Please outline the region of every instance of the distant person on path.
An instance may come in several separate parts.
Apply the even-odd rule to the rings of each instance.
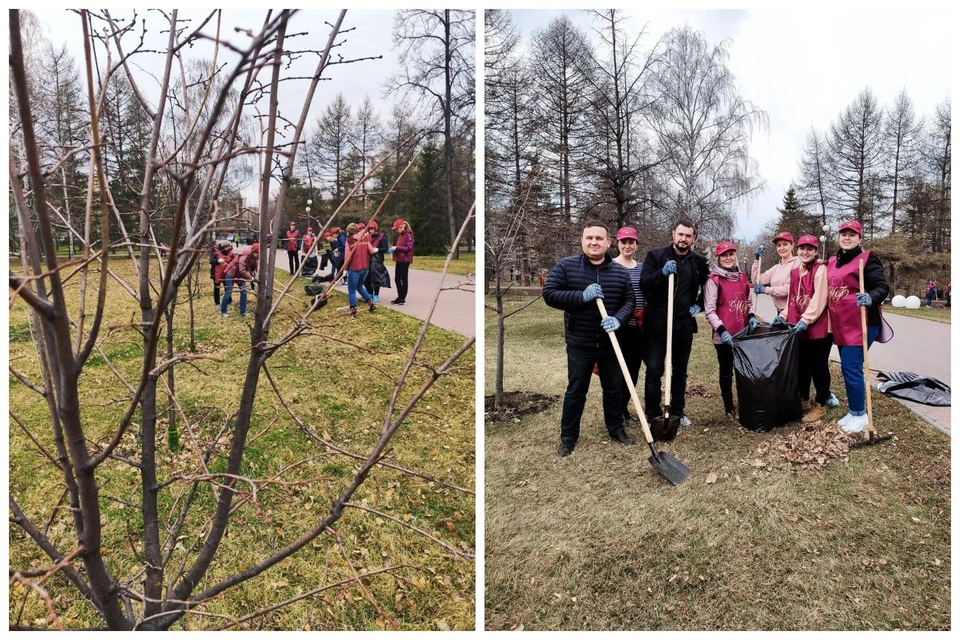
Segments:
[[[299,270],[300,259],[299,258],[299,245],[300,233],[296,228],[296,222],[291,220],[289,224],[289,228],[286,233],[286,249],[288,256],[290,273],[293,274]]]
[[[931,308],[932,302],[936,297],[937,293],[937,282],[932,280],[929,283],[928,288],[926,292],[926,308]]]
[[[260,243],[254,243],[249,247],[245,248],[235,255],[225,271],[225,294],[221,300],[220,309],[222,317],[228,317],[227,308],[228,302],[231,298],[234,282],[238,280],[240,289],[240,300],[239,311],[241,317],[246,317],[247,301],[247,284],[253,282],[258,265]]]
[[[882,320],[881,306],[889,291],[889,285],[884,275],[883,266],[874,254],[861,250],[862,228],[858,221],[846,221],[839,227],[839,248],[837,255],[829,258],[827,275],[829,288],[828,303],[829,321],[841,360],[841,365],[849,406],[849,413],[837,423],[847,433],[861,432],[869,422],[866,413],[863,339],[860,312],[860,307],[867,306],[867,344],[869,348],[880,332]],[[859,293],[859,262],[862,258],[865,262],[864,269],[865,293]]]
[[[755,249],[755,260],[751,269],[751,279],[754,283],[754,291],[758,294],[767,294],[771,297],[778,314],[786,308],[790,277],[790,272],[799,265],[799,258],[793,255],[794,239],[790,232],[780,232],[772,239],[780,258],[780,262],[759,275],[760,258],[765,254],[765,247],[761,246]]]
[[[397,219],[392,226],[392,230],[398,233],[396,244],[390,251],[395,262],[395,277],[397,288],[397,297],[390,304],[401,305],[405,304],[405,299],[408,292],[409,282],[408,278],[410,265],[413,261],[414,251],[414,236],[408,223],[401,219]]]
[[[367,228],[370,235],[370,244],[378,249],[377,253],[373,254],[370,259],[370,267],[365,284],[368,291],[372,294],[374,303],[379,303],[379,293],[382,286],[389,287],[389,275],[384,265],[385,256],[389,253],[389,240],[385,233],[379,232],[377,221],[371,221]]]
[[[738,422],[738,416],[733,397],[733,336],[748,325],[754,327],[758,324],[754,317],[753,302],[747,277],[737,266],[736,246],[733,242],[724,241],[717,244],[715,251],[718,261],[711,269],[704,289],[705,307],[705,318],[713,329],[713,340],[719,365],[719,381],[725,414],[731,421]]]
[[[623,324],[617,332],[617,337],[627,365],[634,389],[636,387],[645,351],[645,342],[642,325],[644,309],[646,302],[639,284],[643,263],[638,263],[635,258],[638,237],[636,230],[631,227],[622,227],[617,233],[619,254],[613,261],[627,269],[635,297],[635,308],[627,323]],[[639,421],[639,417],[630,412],[631,395],[628,385],[621,375],[622,387],[621,391],[624,421]]]
[[[309,258],[314,249],[317,239],[313,232],[313,228],[308,226],[307,231],[302,240],[302,251],[304,259]]]
[[[357,296],[358,292],[365,303],[369,304],[369,311],[373,312],[376,308],[371,295],[365,288],[364,283],[370,263],[370,256],[378,250],[369,243],[369,235],[364,231],[359,230],[358,224],[350,223],[347,227],[347,253],[349,257],[347,279],[350,310],[350,316],[356,318]]]
[[[706,259],[691,248],[696,238],[696,230],[693,222],[684,218],[674,223],[671,246],[650,250],[646,255],[640,282],[647,303],[644,315],[646,346],[645,410],[649,423],[662,415],[661,406],[662,397],[661,382],[665,372],[665,360],[667,348],[667,314],[669,273],[675,274],[672,358],[671,397],[670,416],[681,416],[681,426],[690,426],[690,421],[684,414],[687,370],[694,334],[698,332],[695,316],[704,309],[704,287],[708,279],[708,268]]]
[[[227,267],[233,258],[233,246],[229,240],[220,240],[215,245],[211,258],[211,277],[213,280],[213,288],[214,300],[217,307],[220,307],[220,287],[225,281],[224,273]]]
[[[818,258],[818,239],[812,235],[804,235],[799,238],[797,246],[799,267],[791,271],[787,308],[774,319],[774,324],[787,323],[792,324],[801,341],[799,350],[798,389],[804,413],[802,423],[810,423],[825,418],[827,402],[830,398],[830,382],[829,357],[834,338],[829,331],[829,320],[827,311],[828,295],[827,265]],[[814,403],[810,404],[810,384],[812,378],[816,393]]]
[[[604,420],[610,439],[622,445],[632,445],[633,441],[627,436],[622,413],[621,389],[623,377],[610,338],[604,333],[615,331],[628,322],[635,308],[635,297],[630,283],[629,272],[613,261],[607,253],[611,243],[605,225],[598,221],[586,221],[581,238],[582,253],[561,259],[552,270],[543,289],[544,300],[548,306],[564,310],[564,329],[567,353],[568,383],[563,403],[560,428],[560,445],[556,454],[562,458],[571,454],[579,438],[581,419],[595,363],[597,365],[603,396]],[[602,320],[596,301],[601,298],[609,317]]]

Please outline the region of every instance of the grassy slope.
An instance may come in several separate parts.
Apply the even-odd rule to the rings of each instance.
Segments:
[[[365,454],[377,442],[392,385],[373,365],[398,376],[422,322],[385,309],[350,320],[334,308],[347,303],[339,293],[328,307],[313,315],[314,331],[357,343],[378,351],[375,355],[316,336],[307,336],[280,350],[267,364],[295,412],[314,430],[351,451]],[[283,410],[262,374],[243,473],[264,478],[307,456],[315,459],[281,476],[285,481],[323,477],[326,482],[262,489],[259,508],[244,505],[229,528],[218,560],[208,575],[209,584],[293,541],[325,515],[332,499],[351,479],[358,461],[326,452],[301,432]],[[367,587],[383,608],[406,628],[474,628],[474,568],[419,535],[366,512],[348,509],[336,528],[357,571],[402,564],[413,565],[396,571],[401,580],[387,575],[372,577]],[[439,380],[393,439],[390,457],[394,463],[472,490],[475,476],[474,377],[469,369]],[[198,351],[221,355],[226,363],[203,361],[177,367],[178,399],[197,431],[209,439],[237,406],[249,348],[248,325],[232,311],[232,318],[221,322],[213,309],[208,278],[197,306]],[[377,469],[354,498],[420,526],[453,546],[475,548],[475,498],[387,469]],[[322,536],[300,553],[208,605],[206,610],[239,615],[353,575],[329,536]],[[312,597],[253,622],[269,629],[376,629],[384,623],[356,585]],[[129,526],[138,547],[142,520],[132,509],[105,497],[139,500],[139,474],[119,463],[109,463],[97,476],[106,486],[101,495],[107,526],[104,543],[110,568],[129,580],[137,566],[126,538]],[[30,518],[42,524],[64,487],[60,477],[18,428],[10,431],[11,489]],[[94,356],[82,376],[83,414],[88,437],[103,439],[113,428],[124,406],[125,391],[99,356]],[[46,447],[54,451],[44,402],[11,376],[9,381],[11,410],[37,433]],[[36,382],[40,377],[24,304],[18,301],[11,310],[11,364]],[[100,624],[91,608],[76,598],[74,589],[58,576],[48,583],[58,612],[68,625]],[[133,381],[142,357],[136,335],[129,329],[115,331],[103,345],[117,367]],[[166,421],[159,426],[164,454],[159,471],[160,480],[194,469],[200,449],[181,425],[181,451],[174,455],[165,448]],[[37,567],[51,564],[18,529],[10,525],[11,567]],[[431,329],[419,360],[438,364],[463,341],[453,333]],[[112,309],[105,326],[139,317],[137,304],[112,281],[108,293]],[[305,308],[302,288],[297,287],[273,323],[272,336],[280,335]],[[187,530],[197,530],[212,511],[213,495],[204,487]],[[63,550],[75,548],[63,514],[51,528],[52,539]],[[36,595],[29,597],[22,621],[28,625],[46,616]],[[188,316],[185,303],[177,312],[176,344],[186,349]],[[169,512],[184,485],[177,482],[162,494],[161,512]],[[410,397],[426,375],[417,367],[400,400]],[[135,429],[122,443],[124,454],[134,457],[138,436]],[[178,567],[194,540],[186,537],[170,564]],[[193,616],[189,621],[192,628],[223,623],[215,618]],[[214,472],[226,469],[223,445],[209,467]],[[122,260],[111,266],[132,281],[132,265]],[[472,368],[472,350],[458,364]],[[13,595],[12,610],[17,612],[21,598]],[[70,294],[75,301],[78,289],[74,279]]]
[[[458,275],[463,276],[476,273],[476,254],[472,252],[461,252],[458,260],[452,260],[448,272],[452,275]],[[439,256],[429,255],[427,256],[415,255],[411,268],[437,272],[441,272],[446,259],[446,255]]]
[[[569,459],[556,458],[561,398],[566,381],[561,313],[540,303],[508,320],[506,389],[557,394],[557,403],[545,413],[487,427],[485,452],[486,626],[496,630],[523,624],[526,629],[950,629],[950,442],[895,402],[873,394],[878,424],[897,433],[897,442],[853,451],[847,463],[832,464],[822,474],[806,471],[756,471],[747,461],[760,443],[786,430],[757,435],[734,427],[723,417],[718,387],[716,358],[702,321],[690,366],[690,385],[701,385],[706,396],[688,394],[687,411],[695,424],[667,448],[695,472],[686,484],[673,489],[649,467],[647,447],[623,448],[606,440],[597,384],[590,390],[579,447]],[[492,393],[493,349],[486,356],[488,390]],[[832,388],[845,401],[840,374],[835,369]],[[495,323],[487,316],[487,344],[494,344]],[[710,471],[719,474],[716,484],[704,484]],[[640,439],[639,427],[628,428]]]
[[[942,307],[935,307],[928,309],[922,306],[918,309],[913,310],[904,308],[897,308],[890,304],[883,304],[883,313],[891,313],[940,322],[950,324],[952,308]]]

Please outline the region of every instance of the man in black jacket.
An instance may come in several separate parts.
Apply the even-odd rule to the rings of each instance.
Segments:
[[[597,364],[603,395],[604,419],[610,438],[620,444],[632,446],[633,442],[626,434],[622,413],[620,368],[607,333],[615,331],[631,317],[636,302],[628,272],[606,254],[611,243],[606,228],[601,222],[587,221],[581,237],[582,254],[561,259],[551,272],[543,288],[543,297],[548,306],[564,310],[564,323],[568,362],[568,386],[564,398],[561,421],[561,443],[556,455],[563,457],[571,454],[579,437],[581,419],[594,365]],[[597,297],[602,300],[609,317],[602,320],[596,302]]]
[[[690,249],[696,237],[695,225],[689,219],[679,219],[673,229],[673,242],[669,247],[650,250],[646,256],[639,284],[647,302],[644,319],[644,325],[647,338],[645,396],[644,410],[649,422],[661,415],[661,383],[665,370],[667,331],[668,275],[674,272],[674,308],[670,415],[683,417],[688,364],[694,335],[697,331],[696,315],[704,309],[704,286],[708,278],[707,259]]]

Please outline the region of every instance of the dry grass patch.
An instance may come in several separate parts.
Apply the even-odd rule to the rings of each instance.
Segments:
[[[875,395],[878,428],[895,432],[898,440],[857,450],[818,471],[790,466],[758,468],[749,462],[758,447],[781,442],[799,429],[799,423],[764,434],[751,433],[727,421],[717,392],[717,359],[702,321],[689,368],[691,385],[699,392],[687,396],[687,412],[694,424],[666,447],[695,474],[681,487],[671,487],[648,465],[646,446],[622,447],[606,439],[598,384],[593,386],[585,409],[580,443],[571,457],[558,459],[560,401],[543,413],[486,426],[486,606],[486,626],[491,629],[644,629],[948,629],[950,625],[950,441],[895,402]],[[567,379],[561,314],[539,303],[508,322],[506,374],[507,389],[562,394]],[[834,390],[845,403],[838,371],[834,371]],[[493,355],[488,348],[486,370],[493,372]],[[838,408],[827,415],[833,421],[843,414]],[[639,428],[630,425],[628,432],[639,440]]]
[[[363,580],[365,588],[383,611],[404,629],[474,628],[474,566],[419,535],[372,513],[348,509],[335,527],[347,558],[326,534],[284,562],[203,606],[206,611],[237,617],[316,588],[388,566],[404,567]],[[398,374],[423,322],[384,308],[353,320],[335,309],[346,297],[338,293],[332,303],[310,318],[317,334],[300,338],[267,362],[289,405],[311,430],[351,451],[366,455],[377,441],[393,384],[377,368]],[[263,488],[257,504],[245,504],[234,518],[206,580],[209,585],[267,556],[316,525],[359,467],[361,461],[328,452],[295,426],[262,375],[242,473],[259,478],[270,477],[300,460],[311,460],[281,475],[287,483]],[[211,440],[238,405],[249,347],[249,323],[235,314],[222,321],[214,309],[209,279],[202,279],[202,298],[195,303],[198,351],[222,357],[226,362],[201,361],[177,367],[178,400],[192,426],[181,424],[180,451],[172,454],[166,447],[166,413],[158,426],[159,480],[196,468],[201,442]],[[396,434],[387,461],[471,490],[475,479],[473,353],[462,357],[459,370],[439,380]],[[377,468],[353,499],[424,529],[456,549],[475,549],[475,496],[385,468]],[[97,472],[106,526],[103,545],[111,570],[139,590],[140,542],[143,523],[138,511],[123,503],[140,501],[140,473],[121,463],[110,461]],[[252,621],[248,629],[379,629],[388,624],[355,583],[327,591]],[[62,478],[20,429],[10,428],[10,489],[31,519],[42,525],[63,492]],[[102,439],[114,429],[128,393],[97,354],[81,376],[84,424],[89,438]],[[24,302],[18,300],[11,310],[11,364],[33,381],[40,379]],[[10,408],[53,451],[45,402],[10,375]],[[58,575],[45,584],[65,625],[79,627],[103,624],[66,581]],[[135,380],[142,363],[141,341],[133,330],[117,328],[103,342],[104,351],[126,378]],[[215,501],[208,484],[203,486],[190,520],[168,566],[174,568],[193,556]],[[10,525],[10,567],[47,567],[51,563],[19,529]],[[11,589],[10,620],[37,625],[47,616],[42,601],[16,587]],[[462,343],[463,337],[432,327],[418,361],[438,364]],[[138,304],[111,279],[108,294],[111,312],[104,325],[120,325],[140,316]],[[284,332],[307,306],[302,287],[296,287],[273,322],[272,336]],[[52,539],[63,550],[77,546],[62,510],[49,528]],[[161,494],[161,514],[175,513],[187,483],[175,483]],[[179,350],[188,349],[188,308],[181,302],[176,317],[175,342]],[[136,458],[140,433],[133,427],[121,444],[120,454]],[[209,465],[213,473],[225,469],[230,430]],[[223,619],[188,615],[187,623],[191,629],[219,626]],[[406,401],[430,372],[419,367],[399,400]],[[110,267],[132,282],[134,270],[128,260],[116,260]],[[73,310],[77,293],[75,280],[68,289]],[[166,397],[161,393],[159,409],[166,408]]]
[[[918,309],[894,308],[892,304],[885,304],[883,307],[883,313],[891,313],[940,322],[944,323],[951,324],[952,308],[943,306],[933,307],[927,310],[923,305],[923,299],[921,299],[921,307]]]
[[[448,272],[451,275],[465,276],[476,273],[476,253],[461,251],[459,255],[459,259],[451,260]],[[415,255],[413,264],[410,266],[413,269],[442,272],[447,255]]]

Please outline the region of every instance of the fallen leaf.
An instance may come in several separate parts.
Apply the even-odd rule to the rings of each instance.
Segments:
[[[921,523],[921,521],[919,518],[915,517],[911,517],[911,520],[916,523]]]
[[[450,629],[447,623],[443,620],[436,620],[435,622],[438,629],[442,631],[449,631]]]
[[[717,474],[713,472],[712,472],[707,475],[706,480],[706,484],[713,484],[717,482],[717,478],[718,478]]]

